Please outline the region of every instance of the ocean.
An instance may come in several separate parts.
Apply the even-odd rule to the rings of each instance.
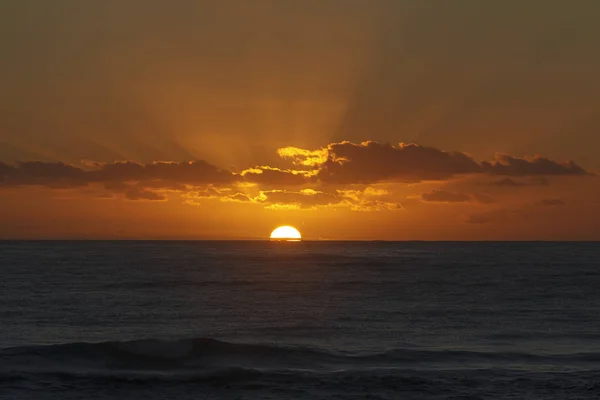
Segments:
[[[98,241],[0,242],[0,399],[493,399],[600,399],[600,243],[389,242],[143,241],[104,242]]]

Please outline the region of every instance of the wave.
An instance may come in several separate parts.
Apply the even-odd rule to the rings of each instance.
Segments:
[[[120,358],[144,358],[162,360],[181,360],[200,357],[227,356],[248,356],[319,355],[328,354],[324,351],[312,350],[306,347],[282,346],[263,344],[232,343],[209,338],[193,338],[174,340],[146,339],[127,341],[115,341],[94,343],[80,342],[42,346],[27,346],[11,348],[0,350],[0,356],[32,354],[43,356],[69,355],[80,357],[94,357],[99,355]]]
[[[233,343],[207,338],[161,340],[153,339],[96,343],[71,343],[43,346],[27,346],[0,350],[0,391],[12,398],[54,398],[59,389],[66,399],[81,398],[83,393],[94,393],[99,398],[115,398],[117,393],[135,393],[134,398],[154,399],[165,398],[190,398],[190,394],[206,393],[208,397],[227,394],[223,397],[264,398],[398,398],[399,394],[424,393],[423,398],[487,398],[490,394],[506,393],[505,397],[494,396],[494,398],[557,398],[554,393],[568,393],[579,399],[597,399],[600,392],[600,371],[597,367],[600,354],[538,355],[523,353],[493,353],[453,350],[396,349],[378,353],[350,353],[303,346]],[[540,367],[541,365],[580,362],[580,368],[571,370]],[[538,366],[519,369],[517,366],[526,364]]]
[[[170,340],[149,339],[95,343],[72,343],[43,346],[27,346],[0,350],[0,371],[64,372],[85,374],[90,371],[115,371],[143,373],[159,372],[163,374],[173,372],[180,373],[191,372],[205,374],[214,378],[212,374],[224,372],[231,373],[259,373],[263,371],[328,372],[351,370],[367,370],[393,368],[425,368],[450,369],[491,367],[495,368],[527,366],[551,366],[578,365],[586,368],[595,366],[600,360],[600,353],[586,353],[555,355],[545,355],[517,352],[481,352],[462,350],[394,349],[379,353],[342,352],[302,346],[290,346],[267,344],[232,343],[209,338],[194,338],[190,339]]]
[[[282,366],[301,367],[309,365],[318,365],[329,360],[335,361],[336,356],[332,353],[301,347],[235,343],[231,343],[209,338],[192,338],[194,339],[168,340],[148,339],[129,341],[119,341],[96,343],[86,343],[82,342],[43,346],[27,346],[0,350],[0,364],[18,366],[36,365],[38,368],[52,370],[57,365],[63,368],[123,370],[140,371],[213,370],[234,367],[253,367],[272,368]]]

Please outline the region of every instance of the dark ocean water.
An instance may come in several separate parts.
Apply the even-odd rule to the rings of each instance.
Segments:
[[[353,242],[0,242],[0,399],[532,399],[600,399],[600,243],[399,243]]]

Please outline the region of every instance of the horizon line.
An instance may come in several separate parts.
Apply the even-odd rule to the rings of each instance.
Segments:
[[[218,239],[188,239],[166,238],[148,238],[144,239],[140,238],[0,238],[0,243],[5,242],[267,242],[271,243],[276,242],[291,242],[295,243],[310,242],[376,242],[399,243],[495,243],[600,243],[600,239],[499,239],[451,240],[410,239],[408,240],[384,239],[316,239],[286,240],[273,240],[269,238],[240,238]]]

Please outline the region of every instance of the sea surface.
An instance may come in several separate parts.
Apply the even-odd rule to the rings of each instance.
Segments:
[[[406,242],[145,242],[8,242],[0,242],[0,399],[502,399],[600,399],[600,243],[454,243]]]

